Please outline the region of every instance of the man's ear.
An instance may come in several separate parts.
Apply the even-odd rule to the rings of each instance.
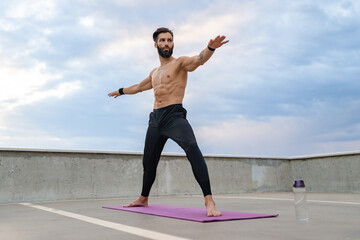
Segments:
[[[155,41],[154,46],[156,49],[157,47],[157,43]]]

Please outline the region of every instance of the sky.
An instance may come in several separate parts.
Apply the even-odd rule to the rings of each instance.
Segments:
[[[313,0],[296,1],[274,0],[253,1],[247,0],[202,0],[198,1],[156,0],[151,1],[141,0],[21,0],[5,1],[0,2],[0,148],[30,148],[84,150],[106,150],[139,152],[143,150],[149,114],[152,110],[154,99],[152,90],[134,95],[127,95],[114,99],[107,96],[109,92],[138,83],[147,77],[152,69],[160,65],[159,58],[152,39],[152,33],[159,27],[168,27],[174,31],[174,57],[198,55],[206,46],[209,40],[219,35],[225,35],[230,42],[217,50],[208,62],[190,74],[183,104],[188,112],[188,119],[192,126],[201,150],[205,154],[273,157],[310,155],[360,151],[360,2],[356,0]],[[181,148],[169,140],[163,152],[183,153]]]

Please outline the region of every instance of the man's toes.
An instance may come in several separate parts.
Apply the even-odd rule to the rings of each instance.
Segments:
[[[211,215],[213,216],[221,216],[221,213],[217,212],[216,212]]]
[[[137,205],[133,203],[131,203],[122,207],[135,207]]]
[[[212,217],[212,216],[216,217],[217,216],[221,216],[222,215],[221,212],[217,211],[208,211],[207,214],[208,217]]]

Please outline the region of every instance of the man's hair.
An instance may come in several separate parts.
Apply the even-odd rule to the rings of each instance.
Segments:
[[[173,38],[173,33],[170,29],[163,27],[160,28],[158,28],[153,34],[153,38],[154,42],[157,42],[158,38],[158,35],[162,33],[167,33],[167,32],[171,34]]]

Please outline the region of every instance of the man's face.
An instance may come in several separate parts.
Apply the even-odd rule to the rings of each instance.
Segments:
[[[155,46],[158,50],[159,55],[164,58],[168,58],[172,56],[174,46],[173,39],[172,35],[171,34],[167,32],[168,33],[160,33],[158,36],[157,43],[155,43]]]

